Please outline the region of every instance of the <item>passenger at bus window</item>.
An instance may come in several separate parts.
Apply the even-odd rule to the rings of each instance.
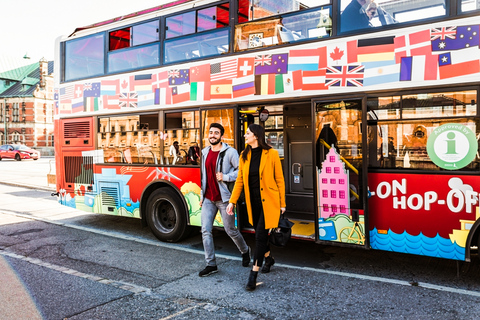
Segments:
[[[377,14],[377,4],[375,2],[371,2],[367,7],[366,9],[366,13],[369,20],[370,22]]]
[[[275,262],[270,251],[268,234],[270,228],[277,228],[279,222],[280,214],[285,212],[286,208],[285,195],[285,185],[281,163],[278,151],[265,143],[265,130],[262,126],[255,124],[250,124],[245,135],[245,140],[247,146],[241,155],[238,176],[227,209],[228,215],[233,215],[233,209],[234,205],[238,200],[243,189],[244,190],[249,222],[255,228],[255,247],[253,268],[250,273],[246,288],[250,291],[255,289],[258,272],[261,268],[262,273],[268,273]],[[263,260],[265,259],[265,264],[262,269]]]
[[[171,146],[169,150],[170,157],[171,156],[173,156],[173,159],[172,164],[176,164],[176,163],[178,159],[181,155],[180,152],[179,145],[178,141],[174,141],[174,142]]]
[[[201,165],[202,174],[201,177],[201,198],[200,202],[201,210],[202,239],[205,253],[206,268],[199,272],[199,276],[204,277],[217,272],[217,267],[212,233],[214,221],[219,210],[222,219],[225,231],[233,241],[242,255],[242,266],[248,267],[250,260],[250,249],[247,245],[243,237],[235,225],[235,215],[227,214],[226,210],[231,194],[227,184],[233,182],[237,179],[239,159],[238,152],[227,144],[221,141],[225,131],[223,126],[218,123],[211,123],[209,129],[208,139],[211,145],[206,147],[202,150]]]
[[[388,151],[389,167],[391,168],[395,168],[396,166],[396,157],[397,151],[394,144],[394,139],[393,137],[389,137],[388,140]]]
[[[198,160],[200,157],[200,150],[197,142],[194,142],[192,146],[191,145],[188,151],[188,158],[189,162],[193,165],[197,165],[198,164]]]
[[[359,29],[363,29],[371,27],[370,20],[363,8],[364,6],[369,5],[373,1],[369,0],[352,0],[347,6],[341,15],[341,30],[342,32],[354,30]]]

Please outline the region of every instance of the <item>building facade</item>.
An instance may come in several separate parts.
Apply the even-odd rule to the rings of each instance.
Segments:
[[[47,61],[43,59],[35,63],[27,63],[30,61],[0,58],[0,138],[1,144],[18,143],[39,150],[42,155],[53,155],[54,113],[54,96],[53,61]]]

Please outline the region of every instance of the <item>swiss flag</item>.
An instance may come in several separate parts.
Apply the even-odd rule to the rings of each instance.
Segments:
[[[239,58],[238,61],[238,69],[237,78],[239,78],[252,75],[254,74],[254,64],[255,58],[253,57],[249,57],[251,58]]]

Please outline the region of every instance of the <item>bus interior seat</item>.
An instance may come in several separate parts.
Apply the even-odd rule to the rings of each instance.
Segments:
[[[217,47],[209,44],[205,42],[201,42],[200,45],[201,56],[206,56],[217,55],[219,54],[218,49]]]
[[[282,42],[290,42],[305,38],[305,37],[298,32],[294,31],[288,29],[282,25],[278,24],[277,27]]]

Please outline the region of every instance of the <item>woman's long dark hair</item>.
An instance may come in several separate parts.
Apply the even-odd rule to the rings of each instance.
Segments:
[[[257,138],[258,142],[258,147],[264,150],[267,150],[273,148],[266,143],[265,134],[265,129],[261,126],[257,124],[250,124],[248,128]],[[251,150],[252,149],[250,145],[247,145],[245,149],[242,153],[242,157],[243,161],[247,161],[247,157]]]

